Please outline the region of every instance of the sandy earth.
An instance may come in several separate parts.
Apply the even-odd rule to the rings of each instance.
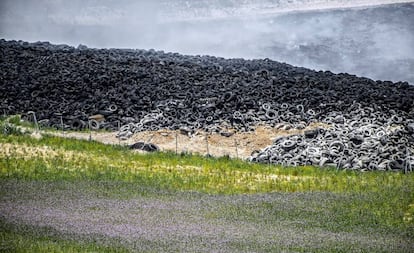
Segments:
[[[135,134],[130,138],[126,140],[121,140],[116,137],[117,132],[63,132],[47,132],[54,135],[80,139],[90,139],[107,144],[113,144],[130,145],[137,142],[143,142],[156,144],[161,151],[184,152],[205,155],[209,154],[216,157],[227,156],[235,158],[247,159],[254,151],[262,149],[272,144],[274,139],[281,136],[285,136],[302,133],[306,130],[314,129],[320,127],[328,127],[319,123],[314,123],[303,129],[294,129],[296,128],[284,129],[287,125],[281,125],[274,128],[263,126],[257,127],[254,132],[233,132],[233,136],[225,137],[218,133],[208,134],[202,131],[197,131],[192,134],[188,134],[177,131],[170,130],[148,131],[140,132]],[[208,135],[208,141],[205,140]]]

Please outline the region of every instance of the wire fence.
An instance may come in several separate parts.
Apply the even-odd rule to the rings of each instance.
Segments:
[[[160,151],[172,151],[176,154],[187,153],[193,153],[192,149],[188,145],[188,141],[182,139],[181,136],[185,136],[191,139],[193,137],[179,130],[175,130],[167,134],[174,137],[174,148],[166,148]],[[204,147],[194,152],[208,157],[213,155],[218,157],[217,152],[212,152],[212,148],[216,148],[211,142],[212,133],[208,132],[204,132],[202,136],[204,140]],[[228,144],[229,143],[233,142],[233,146],[229,145],[226,148],[226,152],[221,156],[227,156],[239,159],[241,158],[240,149],[240,144],[237,138],[234,135],[230,137],[222,137],[225,138],[229,138]],[[95,127],[92,126],[94,120],[88,119],[85,130],[86,130],[88,141],[98,141],[103,139],[97,137],[98,132]],[[66,137],[70,136],[68,133],[66,123],[62,113],[55,113],[59,120],[59,125],[56,126],[56,130],[60,133],[62,137]],[[36,134],[43,130],[47,130],[47,128],[42,129],[42,125],[39,123],[37,115],[35,111],[30,111],[26,114],[29,116],[28,120],[33,122]],[[117,144],[125,146],[128,145],[132,145],[131,141],[135,141],[133,137],[137,134],[135,132],[127,138],[117,138]],[[156,136],[155,132],[139,140],[135,140],[143,143],[142,146],[152,144],[152,141]],[[118,122],[118,133],[121,129],[120,121]],[[219,144],[215,146],[224,147]]]

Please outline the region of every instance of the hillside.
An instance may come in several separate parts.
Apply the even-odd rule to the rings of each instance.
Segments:
[[[151,50],[103,49],[91,49],[81,45],[76,48],[65,45],[55,45],[45,42],[32,43],[1,40],[1,62],[0,107],[4,114],[26,114],[29,119],[33,118],[32,110],[40,124],[59,128],[63,122],[65,129],[80,129],[84,128],[117,130],[121,127],[119,137],[128,137],[137,132],[167,129],[174,130],[179,129],[190,133],[199,130],[221,133],[254,131],[259,125],[273,128],[283,126],[290,128],[302,129],[313,123],[329,124],[329,129],[317,130],[298,140],[284,140],[252,159],[256,161],[294,164],[333,164],[340,167],[376,170],[411,170],[411,153],[413,143],[414,87],[402,82],[377,81],[344,73],[319,72],[266,59],[260,60],[227,59],[208,56],[188,56]],[[361,150],[365,152],[366,162],[361,162]],[[380,147],[386,148],[387,152],[381,152]]]

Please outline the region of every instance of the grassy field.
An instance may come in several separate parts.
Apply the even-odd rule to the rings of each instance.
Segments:
[[[333,168],[301,167],[289,168],[263,164],[254,164],[239,160],[224,158],[212,158],[188,154],[158,153],[140,154],[121,146],[106,145],[91,141],[84,141],[47,136],[38,139],[22,133],[13,123],[18,123],[15,118],[0,121],[0,252],[114,252],[133,251],[162,252],[181,251],[270,252],[412,252],[414,248],[414,175],[391,172],[375,172],[339,171]]]

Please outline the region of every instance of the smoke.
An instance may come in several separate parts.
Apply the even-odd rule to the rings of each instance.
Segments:
[[[72,45],[84,44],[90,47],[103,48],[107,47],[153,49],[190,54],[211,55],[235,58],[268,58],[318,70],[330,70],[334,72],[346,72],[377,79],[414,82],[414,3],[408,3],[366,8],[328,9],[338,7],[348,7],[395,1],[380,1],[358,0],[351,1],[335,0],[312,1],[308,0],[199,0],[187,1],[183,0],[139,1],[92,0],[88,1],[40,0],[35,1],[13,0],[1,0],[0,5],[0,38],[33,41],[47,41]]]
[[[149,41],[153,34],[157,23],[157,4],[152,1],[122,1],[104,0],[100,1],[94,0],[89,1],[75,0],[71,1],[59,0],[41,0],[37,1],[13,0],[2,0],[0,3],[0,36],[10,39],[18,39],[32,41],[50,41],[54,43],[62,43],[71,45],[86,44],[92,47],[123,47],[146,48],[144,41]]]

